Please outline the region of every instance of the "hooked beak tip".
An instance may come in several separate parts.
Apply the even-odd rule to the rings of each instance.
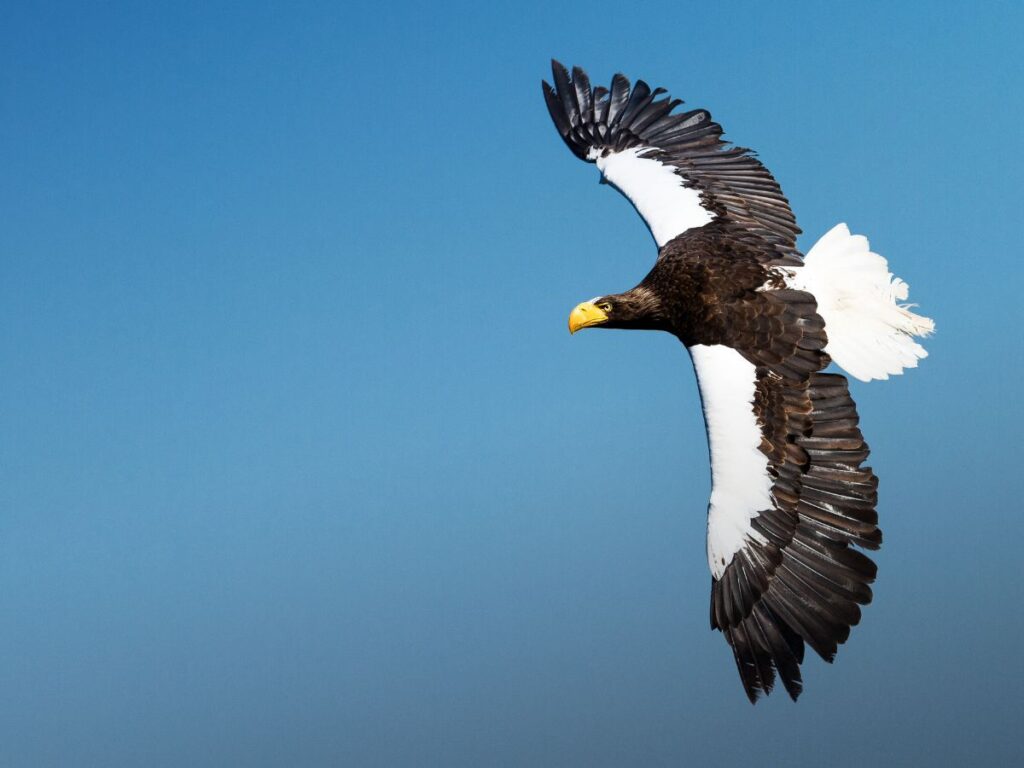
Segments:
[[[569,331],[571,335],[584,328],[602,324],[608,321],[608,315],[601,309],[591,302],[583,302],[575,307],[569,315],[568,324]]]

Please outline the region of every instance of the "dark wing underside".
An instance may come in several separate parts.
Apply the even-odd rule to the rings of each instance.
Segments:
[[[772,690],[776,671],[794,700],[803,688],[800,670],[805,642],[829,663],[860,618],[860,606],[869,603],[876,568],[873,562],[850,545],[876,550],[882,541],[875,511],[877,480],[870,468],[861,466],[869,452],[858,426],[856,408],[843,375],[814,373],[802,382],[783,379],[759,368],[758,403],[763,413],[764,452],[771,457],[775,509],[762,510],[751,522],[761,541],[752,540],[737,552],[720,578],[712,580],[711,625],[722,630],[732,648],[744,687],[751,701]]]
[[[673,167],[686,185],[700,191],[705,207],[747,229],[778,251],[785,264],[800,264],[795,238],[800,232],[788,203],[774,177],[749,149],[732,146],[721,138],[722,129],[704,108],[672,113],[683,101],[665,96],[665,89],[652,89],[641,79],[633,87],[621,73],[614,76],[610,88],[592,87],[586,72],[575,66],[571,75],[557,60],[552,62],[554,87],[543,81],[543,95],[556,128],[569,148],[579,158],[593,163],[597,153],[621,152],[636,147],[651,147],[646,156]]]

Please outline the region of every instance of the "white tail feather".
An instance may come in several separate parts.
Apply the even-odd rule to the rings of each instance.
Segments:
[[[934,321],[909,311],[913,305],[899,303],[907,299],[909,287],[904,281],[893,276],[884,257],[870,251],[868,240],[862,235],[852,235],[845,224],[839,224],[823,236],[806,255],[803,267],[792,270],[792,277],[787,281],[791,287],[811,292],[817,300],[819,313],[825,321],[828,340],[826,350],[836,363],[857,379],[868,381],[902,373],[903,369],[916,367],[918,360],[927,356],[927,351],[912,337],[925,336],[934,331]]]

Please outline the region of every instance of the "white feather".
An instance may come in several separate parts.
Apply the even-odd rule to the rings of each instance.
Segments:
[[[651,151],[650,147],[638,147],[596,158],[596,164],[603,176],[629,199],[648,226],[659,248],[686,230],[708,224],[715,215],[701,206],[699,191],[685,186],[683,178],[676,173],[673,167],[651,158],[643,157],[643,153]]]
[[[709,566],[715,578],[719,578],[736,553],[749,539],[764,543],[764,538],[751,528],[751,519],[761,511],[774,507],[771,492],[773,481],[768,471],[768,458],[759,448],[762,436],[753,408],[756,375],[754,366],[733,349],[722,345],[696,345],[689,348],[697,376],[707,428],[712,474],[712,487],[708,515],[707,548]]]
[[[927,352],[913,337],[926,336],[934,330],[934,321],[909,311],[912,305],[901,304],[908,296],[908,284],[889,273],[886,259],[871,251],[867,238],[852,234],[845,224],[839,224],[823,236],[807,254],[802,267],[792,269],[787,282],[791,287],[812,293],[817,300],[819,313],[825,321],[828,340],[826,350],[836,363],[857,379],[868,381],[902,373],[903,369],[916,367],[918,360],[927,356]]]

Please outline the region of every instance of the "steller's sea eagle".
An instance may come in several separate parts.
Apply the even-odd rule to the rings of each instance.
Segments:
[[[635,288],[578,304],[569,315],[569,332],[591,327],[660,330],[674,334],[689,351],[698,380],[709,446],[712,482],[707,525],[707,552],[711,575],[710,626],[722,632],[732,649],[744,689],[751,702],[771,691],[777,674],[794,701],[802,690],[801,672],[805,643],[830,663],[869,601],[877,566],[855,547],[876,550],[883,539],[876,520],[877,478],[863,463],[869,452],[858,426],[858,415],[844,375],[821,372],[833,361],[859,380],[884,379],[916,364],[927,353],[913,338],[933,331],[933,321],[913,313],[904,305],[909,286],[889,272],[886,260],[842,223],[831,229],[803,258],[795,243],[800,230],[776,180],[748,149],[728,145],[707,110],[674,111],[681,103],[640,81],[634,85],[617,73],[609,88],[592,87],[585,71],[552,62],[554,87],[543,81],[543,96],[559,134],[577,158],[596,164],[603,178],[630,201],[646,223],[658,247],[657,262]]]

